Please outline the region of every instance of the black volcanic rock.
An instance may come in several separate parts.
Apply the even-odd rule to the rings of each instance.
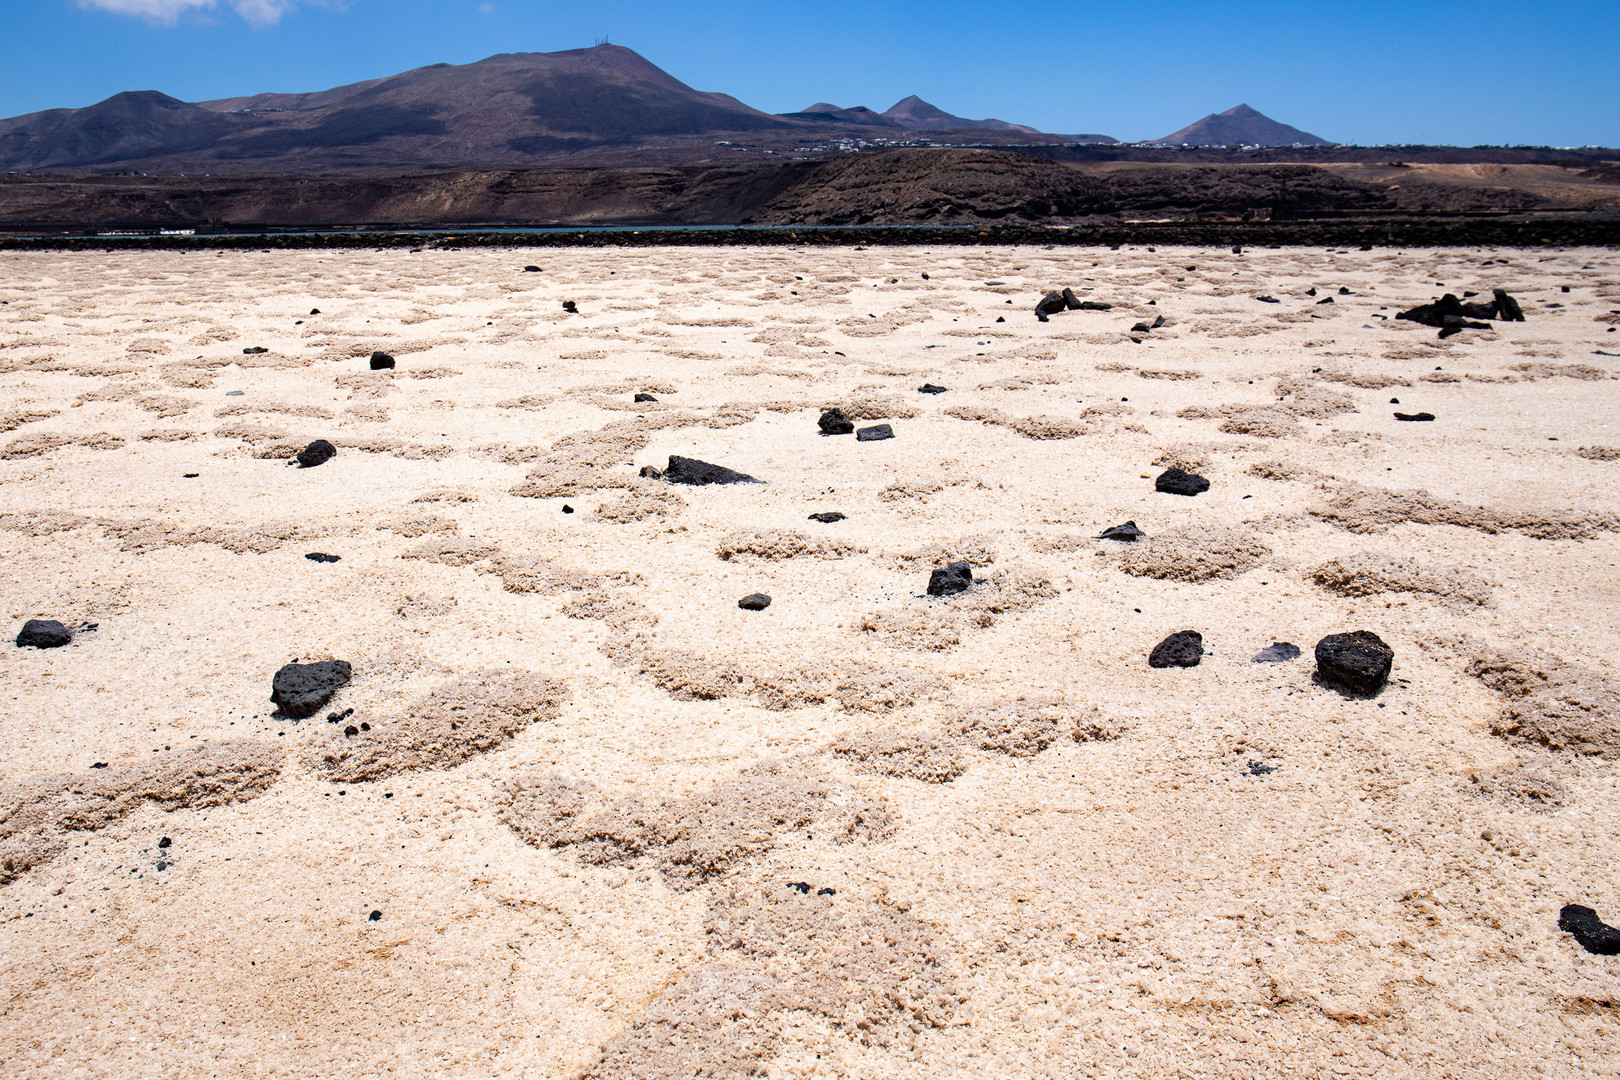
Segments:
[[[1497,311],[1496,318],[1502,321],[1523,322],[1525,318],[1522,309],[1515,299],[1503,289],[1494,289],[1493,293],[1494,305]]]
[[[1186,496],[1195,496],[1210,489],[1210,482],[1202,476],[1171,467],[1155,479],[1155,491]]]
[[[846,515],[840,512],[820,512],[808,515],[808,520],[816,521],[820,523],[829,524],[841,521],[846,520]]]
[[[273,679],[271,700],[287,716],[298,719],[309,717],[326,705],[337,691],[351,681],[352,667],[347,661],[335,660],[307,664],[289,663],[277,671]]]
[[[956,561],[944,568],[932,570],[926,593],[931,596],[948,596],[967,591],[974,583],[971,564],[965,561]]]
[[[1073,291],[1071,287],[1066,287],[1060,291],[1064,302],[1066,310],[1082,310],[1082,302]]]
[[[1045,294],[1035,307],[1035,313],[1039,321],[1045,322],[1049,320],[1050,315],[1066,310],[1066,303],[1062,293],[1053,291]]]
[[[1394,317],[1398,320],[1411,321],[1436,328],[1444,328],[1446,316],[1461,318],[1465,316],[1461,300],[1453,294],[1447,292],[1440,300],[1400,312]]]
[[[1250,660],[1254,663],[1279,663],[1290,662],[1299,658],[1302,654],[1298,646],[1285,642],[1276,642],[1256,654]]]
[[[1329,635],[1321,639],[1314,649],[1318,675],[1328,681],[1340,684],[1360,694],[1374,695],[1383,687],[1392,669],[1394,651],[1375,634],[1369,631]]]
[[[932,395],[936,395],[948,392],[948,388],[930,383],[926,383],[922,386],[917,388],[919,393]]]
[[[304,556],[307,560],[324,564],[335,563],[341,561],[340,556],[319,552],[310,552]]]
[[[701,486],[744,483],[764,483],[754,477],[720,466],[681,456],[671,455],[665,470],[660,474],[660,478],[669,483],[693,486]]]
[[[313,441],[295,457],[300,468],[312,468],[323,464],[336,456],[337,451],[331,442],[324,439],[318,439]]]
[[[370,359],[370,370],[387,370],[394,369],[396,365],[395,358],[389,354],[381,351],[374,351]]]
[[[1096,538],[1124,542],[1135,542],[1146,537],[1146,534],[1137,527],[1134,520],[1108,528]]]
[[[34,619],[26,621],[15,641],[16,646],[20,648],[31,647],[37,649],[47,649],[63,647],[71,643],[72,635],[60,621]]]
[[[857,441],[863,442],[872,441],[881,441],[895,438],[891,425],[887,424],[879,424],[860,429],[856,433]]]
[[[1410,414],[1397,411],[1393,414],[1396,421],[1419,422],[1424,422],[1433,421],[1437,418],[1434,414],[1427,412],[1422,412]]]
[[[638,393],[634,395],[633,403],[656,403],[658,399],[654,395],[647,393]]]
[[[745,610],[760,611],[769,607],[772,601],[770,596],[760,593],[754,593],[744,597],[738,601],[738,607]]]
[[[1563,907],[1560,912],[1558,922],[1559,929],[1574,936],[1576,940],[1587,952],[1599,955],[1620,955],[1620,930],[1603,922],[1593,908],[1572,904]]]
[[[1203,640],[1199,631],[1185,630],[1169,635],[1154,647],[1149,656],[1149,665],[1154,668],[1179,667],[1194,667],[1200,663],[1203,655]]]
[[[822,413],[818,421],[818,427],[823,435],[841,435],[853,433],[855,429],[854,424],[838,408],[829,408]]]

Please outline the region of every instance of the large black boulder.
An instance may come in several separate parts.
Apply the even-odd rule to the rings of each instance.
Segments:
[[[1603,922],[1593,908],[1571,904],[1563,907],[1560,912],[1558,923],[1560,929],[1573,935],[1578,943],[1589,952],[1600,955],[1620,955],[1620,930]]]
[[[694,486],[746,483],[764,483],[753,477],[724,467],[685,457],[670,455],[667,467],[660,476],[663,480],[670,483]]]
[[[854,423],[850,420],[837,408],[829,408],[822,413],[818,421],[818,427],[823,435],[842,435],[854,433],[855,428]]]
[[[349,683],[352,673],[351,665],[347,661],[333,660],[307,664],[289,663],[278,670],[273,679],[271,700],[287,716],[299,719],[313,715],[328,703],[337,690]]]
[[[69,645],[73,637],[66,627],[59,621],[33,619],[26,622],[15,640],[18,648],[29,647],[40,649],[57,648]]]
[[[1203,641],[1200,633],[1191,629],[1170,634],[1153,648],[1149,656],[1149,666],[1155,668],[1178,667],[1193,667],[1199,664],[1203,655]]]
[[[296,458],[299,468],[312,468],[321,465],[335,457],[337,453],[335,446],[330,442],[324,439],[317,439],[309,444]]]
[[[1155,479],[1155,491],[1188,496],[1195,496],[1210,489],[1210,482],[1202,476],[1171,467]]]
[[[944,568],[932,570],[926,593],[931,596],[950,596],[966,591],[974,584],[971,565],[965,561],[956,561]]]
[[[1325,636],[1314,647],[1318,675],[1328,681],[1338,683],[1360,694],[1374,695],[1385,685],[1392,668],[1394,651],[1374,633],[1365,630]]]

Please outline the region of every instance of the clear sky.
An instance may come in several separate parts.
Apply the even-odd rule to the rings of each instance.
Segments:
[[[500,52],[578,49],[604,38],[629,47],[697,89],[725,91],[767,112],[792,111],[819,101],[884,109],[912,92],[959,116],[1003,119],[1061,133],[1101,133],[1129,140],[1161,137],[1203,116],[1242,103],[1326,139],[1354,143],[1620,145],[1620,3],[1615,0],[1333,0],[1236,0],[1063,0],[1038,2],[829,0],[813,2],[525,0],[0,0],[0,116],[96,102],[122,90],[155,89],[189,101],[262,92],[319,90],[439,62],[466,63]]]

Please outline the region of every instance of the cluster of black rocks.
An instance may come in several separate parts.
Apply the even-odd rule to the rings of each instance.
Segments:
[[[829,408],[822,413],[818,421],[818,426],[822,435],[829,436],[855,434],[858,441],[879,441],[894,438],[894,433],[890,424],[879,424],[857,430],[854,424],[839,408]],[[943,388],[938,388],[935,392],[943,392]]]
[[[1318,679],[1361,695],[1374,696],[1382,689],[1391,673],[1394,655],[1393,650],[1374,633],[1364,630],[1325,636],[1315,646]],[[1151,668],[1196,667],[1204,656],[1203,636],[1195,630],[1184,630],[1169,635],[1154,647],[1147,658]],[[1251,658],[1253,663],[1276,663],[1289,662],[1302,656],[1300,648],[1288,642],[1276,642]]]
[[[1086,310],[1104,311],[1112,308],[1111,304],[1098,301],[1080,300],[1070,287],[1066,287],[1060,291],[1052,291],[1045,294],[1035,307],[1035,314],[1040,322],[1049,322],[1049,316],[1063,311]]]
[[[1490,323],[1479,320],[1522,322],[1526,320],[1520,304],[1505,290],[1495,289],[1490,302],[1468,302],[1448,292],[1440,300],[1398,313],[1395,319],[1411,321],[1439,329],[1441,338],[1447,338],[1465,329],[1491,329]]]

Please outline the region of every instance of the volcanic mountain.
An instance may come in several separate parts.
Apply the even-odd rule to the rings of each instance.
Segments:
[[[913,96],[884,113],[819,104],[802,113],[777,116],[754,109],[725,94],[694,90],[622,45],[559,52],[502,54],[468,65],[437,64],[388,77],[311,93],[271,93],[190,104],[154,91],[125,93],[84,109],[56,109],[0,121],[0,168],[12,171],[119,167],[153,171],[265,172],[521,166],[597,149],[712,152],[715,142],[785,150],[833,136],[859,138],[876,131],[972,132],[996,142],[1063,139],[1000,121],[971,121],[951,116]]]
[[[1226,146],[1325,146],[1333,144],[1319,137],[1273,120],[1244,104],[1218,114],[1211,114],[1199,121],[1165,137],[1151,141],[1151,145]]]

